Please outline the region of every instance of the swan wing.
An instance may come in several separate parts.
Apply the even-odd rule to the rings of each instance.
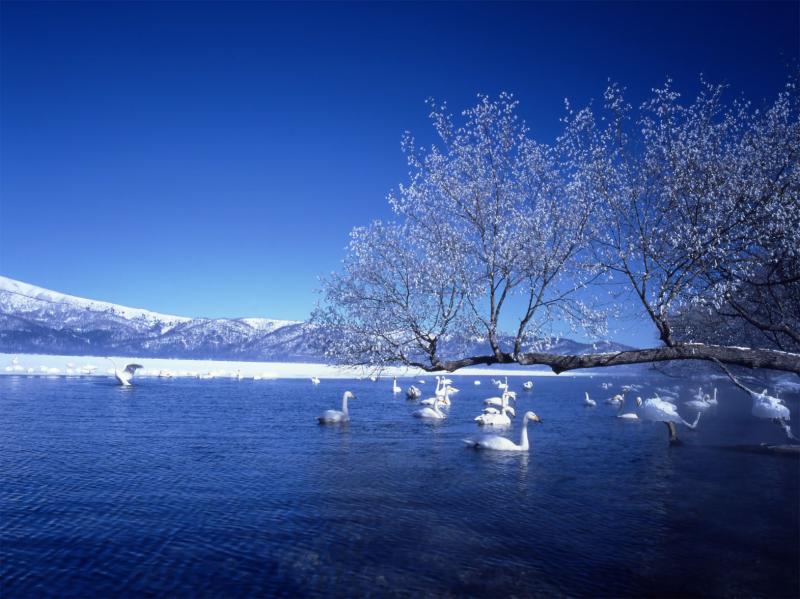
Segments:
[[[346,420],[346,418],[343,412],[335,410],[326,410],[322,415],[318,417],[319,423],[325,423],[340,422]]]
[[[515,451],[520,450],[519,446],[509,439],[498,435],[490,435],[477,440],[475,448],[498,451]]]

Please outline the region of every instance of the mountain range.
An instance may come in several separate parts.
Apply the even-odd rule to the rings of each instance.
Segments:
[[[162,314],[146,310],[72,296],[0,276],[0,352],[72,355],[118,355],[160,358],[205,359],[252,361],[312,362],[323,360],[311,343],[311,327],[307,322],[254,318],[194,318]],[[591,345],[561,338],[551,350],[558,353],[581,353],[624,350],[627,346],[607,341]],[[474,353],[484,353],[487,349],[476,340]]]

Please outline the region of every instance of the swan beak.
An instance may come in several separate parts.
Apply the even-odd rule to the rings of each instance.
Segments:
[[[531,420],[538,423],[542,423],[542,422],[541,418],[536,415]]]

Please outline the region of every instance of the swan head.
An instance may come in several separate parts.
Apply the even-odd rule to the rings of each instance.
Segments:
[[[534,412],[530,411],[529,411],[524,415],[525,420],[533,421],[534,422],[541,423],[542,421]]]
[[[639,396],[637,396],[635,400],[637,406],[641,407],[643,402],[642,398]]]
[[[349,399],[353,400],[357,399],[355,395],[350,391],[345,391],[343,395],[344,400],[345,399]]]

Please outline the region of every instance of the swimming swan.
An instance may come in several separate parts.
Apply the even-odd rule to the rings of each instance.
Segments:
[[[419,418],[441,420],[446,418],[446,414],[440,411],[439,404],[443,401],[436,397],[432,407],[427,406],[413,412],[412,416]]]
[[[420,401],[420,405],[427,406],[432,406],[435,404],[441,404],[448,407],[452,404],[449,396],[440,397],[436,396]]]
[[[354,400],[357,398],[349,391],[345,391],[342,397],[342,411],[332,410],[328,410],[318,417],[319,424],[336,424],[349,422],[348,399],[352,399]]]
[[[596,401],[591,399],[590,398],[588,392],[585,392],[584,406],[591,407],[595,407],[596,405]]]
[[[516,397],[514,393],[508,391],[504,391],[501,397],[491,397],[484,400],[484,405],[488,406],[499,407],[506,407],[510,399],[516,401]]]
[[[707,394],[705,399],[707,403],[713,406],[719,405],[718,404],[717,393],[717,389],[718,388],[714,387],[713,394],[712,396],[708,396]]]
[[[676,424],[682,424],[686,426],[690,429],[695,429],[703,412],[698,412],[695,420],[692,424],[686,421],[677,413],[677,407],[673,404],[660,398],[659,395],[644,401],[640,409],[641,417],[646,420],[665,423],[669,432],[669,443],[675,444],[680,442],[677,436]]]
[[[529,450],[529,444],[527,428],[528,421],[541,423],[540,419],[534,412],[530,411],[524,415],[522,423],[521,437],[519,446],[507,438],[496,435],[487,436],[477,439],[464,439],[464,441],[470,448],[500,451],[516,451],[520,452]]]
[[[484,413],[478,416],[473,420],[482,426],[507,426],[511,424],[511,420],[509,414],[513,414],[513,408],[509,407],[505,407],[500,410],[493,408],[487,408]]]
[[[639,418],[637,414],[632,412],[622,413],[625,406],[624,397],[619,403],[619,408],[616,417],[620,419],[629,420],[638,420]],[[641,407],[642,403],[641,397],[636,397],[636,401],[637,407]]]
[[[406,391],[406,395],[407,399],[412,400],[419,398],[423,392],[417,387],[412,384]]]
[[[792,433],[789,425],[790,419],[790,412],[788,407],[777,397],[767,395],[767,388],[760,393],[750,392],[753,400],[752,411],[753,416],[766,419],[771,419],[783,429],[789,439],[798,440]]]
[[[698,388],[693,400],[687,401],[683,403],[693,409],[699,411],[704,411],[713,406],[712,405],[709,400],[711,396],[709,396],[703,392],[702,388]]]
[[[393,377],[392,391],[393,395],[401,392],[403,390],[397,384],[397,379]]]

